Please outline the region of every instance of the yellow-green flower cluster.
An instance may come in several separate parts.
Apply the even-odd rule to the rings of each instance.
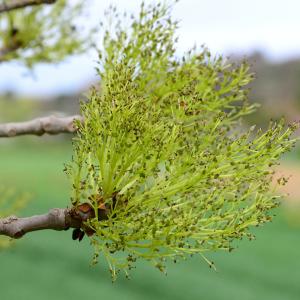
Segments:
[[[99,54],[100,63],[98,69],[101,80],[101,88],[92,90],[88,101],[80,104],[85,121],[79,128],[78,136],[74,141],[74,152],[73,161],[67,169],[73,184],[72,205],[88,201],[95,209],[96,217],[88,221],[88,225],[96,232],[90,239],[95,249],[95,261],[100,252],[107,260],[114,279],[119,270],[129,271],[138,258],[153,262],[163,272],[166,259],[176,260],[190,255],[219,249],[232,250],[232,240],[252,237],[248,230],[251,226],[256,226],[270,220],[269,210],[277,205],[277,197],[270,190],[271,175],[270,166],[277,162],[281,154],[289,150],[295,142],[289,138],[294,128],[285,128],[283,122],[272,124],[266,132],[256,131],[252,128],[241,134],[236,120],[254,110],[254,106],[247,102],[247,85],[252,79],[247,63],[233,65],[221,57],[212,57],[209,51],[203,47],[198,53],[195,49],[179,59],[175,53],[176,39],[174,35],[177,25],[170,16],[170,7],[161,4],[149,6],[143,4],[138,18],[131,17],[127,23],[128,27],[122,25],[114,8],[108,15],[111,30],[106,31],[103,42],[103,49]],[[98,218],[99,197],[106,206],[107,218]]]

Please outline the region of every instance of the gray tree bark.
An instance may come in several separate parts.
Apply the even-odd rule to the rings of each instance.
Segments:
[[[21,218],[14,216],[10,216],[6,218],[0,219],[0,235],[4,235],[16,239],[20,238],[29,232],[40,230],[50,229],[55,230],[65,230],[71,228],[80,228],[82,221],[79,215],[72,209],[67,209],[55,208],[50,210],[47,214],[33,216],[25,218]]]
[[[82,122],[84,118],[78,115],[74,116],[66,117],[61,117],[51,116],[42,118],[38,118],[30,121],[16,123],[12,123],[0,124],[0,137],[13,137],[21,135],[42,135],[47,133],[52,135],[62,133],[71,133],[75,132],[77,128],[73,122],[77,120]]]

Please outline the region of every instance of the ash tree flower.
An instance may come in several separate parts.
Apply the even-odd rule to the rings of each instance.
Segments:
[[[277,164],[281,155],[292,148],[296,140],[290,138],[295,126],[286,126],[283,121],[272,123],[265,132],[251,128],[243,133],[239,124],[240,118],[255,111],[255,105],[249,103],[247,86],[253,77],[246,62],[234,64],[219,56],[215,57],[203,46],[200,51],[193,49],[181,58],[176,55],[176,30],[179,24],[171,18],[171,6],[159,4],[147,6],[143,3],[138,17],[130,16],[124,23],[114,7],[106,13],[109,21],[103,39],[103,48],[99,53],[99,65],[98,72],[101,80],[100,87],[91,90],[88,101],[80,103],[85,122],[78,124],[78,134],[73,143],[74,151],[73,159],[66,169],[73,184],[72,203],[75,208],[84,205],[93,210],[83,225],[95,250],[94,263],[100,254],[107,260],[113,279],[121,269],[128,275],[136,260],[141,259],[151,262],[164,273],[166,260],[176,261],[197,253],[204,258],[207,252],[218,250],[232,250],[233,241],[246,237],[252,240],[253,236],[249,231],[251,227],[261,225],[271,219],[270,210],[278,205],[278,196],[272,187],[272,165]]]

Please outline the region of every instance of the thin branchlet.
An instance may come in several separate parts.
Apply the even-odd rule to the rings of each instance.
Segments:
[[[0,4],[0,14],[3,13],[18,9],[24,8],[30,6],[35,6],[39,5],[52,4],[56,2],[56,0],[11,0],[8,2],[4,1],[4,3]]]

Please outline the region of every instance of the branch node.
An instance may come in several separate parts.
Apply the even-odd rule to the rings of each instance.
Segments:
[[[9,224],[19,219],[17,218],[19,217],[17,217],[13,215],[11,216],[10,216],[6,218],[3,220],[3,224]]]
[[[13,128],[8,131],[8,136],[11,137],[16,136],[16,132],[17,133],[15,128]]]

